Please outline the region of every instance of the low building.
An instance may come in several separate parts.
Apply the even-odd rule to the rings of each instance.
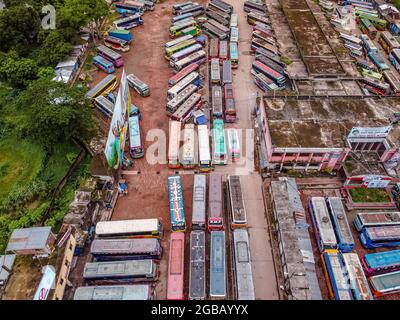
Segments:
[[[270,187],[270,194],[272,202],[273,215],[276,222],[276,231],[278,235],[280,262],[284,278],[284,287],[288,300],[321,300],[322,298],[316,274],[315,264],[308,227],[305,217],[305,212],[300,197],[295,180],[290,178],[282,178],[278,181],[272,181]]]
[[[7,245],[6,252],[12,252],[18,255],[49,255],[53,250],[56,237],[51,231],[51,227],[33,227],[31,228],[15,229],[12,233],[9,241]]]
[[[392,127],[389,119],[393,112],[400,111],[400,106],[395,99],[353,98],[317,97],[305,100],[295,98],[269,98],[261,99],[257,112],[259,126],[266,153],[262,157],[266,160],[259,165],[265,171],[299,170],[304,171],[331,171],[340,169],[351,150],[358,153],[369,152],[374,152],[378,155],[380,163],[384,164],[396,155],[399,149],[397,137],[399,133],[398,127]],[[372,134],[381,130],[387,130],[386,134]],[[393,166],[398,167],[398,161]]]

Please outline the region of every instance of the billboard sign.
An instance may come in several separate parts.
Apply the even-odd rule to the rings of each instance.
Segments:
[[[388,184],[389,184],[391,180],[385,177],[377,175],[365,175],[363,178],[363,185],[367,187],[368,188],[386,188]]]
[[[386,138],[390,131],[392,127],[390,126],[386,126],[384,127],[353,127],[350,132],[348,136],[348,138]]]
[[[54,288],[54,284],[55,278],[56,275],[53,267],[49,265],[48,265],[44,267],[44,270],[43,275],[35,294],[33,300],[47,300],[48,295],[51,289]]]

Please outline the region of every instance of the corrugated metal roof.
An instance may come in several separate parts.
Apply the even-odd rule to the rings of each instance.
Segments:
[[[0,258],[0,285],[6,281],[7,281],[8,278],[10,273],[5,269],[4,270],[3,266],[10,270],[12,270],[13,265],[15,260],[16,255],[14,254],[10,254],[12,255],[1,255]]]
[[[34,227],[32,228],[16,229],[13,231],[7,246],[6,252],[10,251],[27,250],[34,249],[38,250],[43,249],[46,247],[47,240],[51,232],[51,227]]]

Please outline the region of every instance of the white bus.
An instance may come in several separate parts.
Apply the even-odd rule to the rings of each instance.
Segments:
[[[177,45],[183,42],[188,40],[192,40],[193,38],[193,36],[191,35],[186,35],[179,37],[166,43],[165,46],[166,49]]]
[[[206,56],[206,52],[204,50],[200,50],[196,52],[195,52],[184,58],[175,62],[170,62],[172,67],[177,71],[179,71],[185,67],[193,63],[202,64],[205,60]]]
[[[115,104],[103,96],[102,95],[95,98],[95,104],[98,110],[107,117],[110,118],[112,117]]]
[[[214,117],[221,118],[223,117],[223,99],[221,86],[217,85],[213,86],[212,87],[212,113]]]
[[[222,24],[213,19],[209,19],[208,21],[207,19],[207,22],[220,30],[225,33],[229,33],[230,29]]]
[[[78,287],[74,294],[74,300],[155,300],[156,298],[155,291],[154,287],[149,284],[137,284],[135,285],[116,285],[94,286]]]
[[[237,43],[238,41],[239,35],[239,31],[238,27],[231,27],[230,40],[230,42],[234,42]]]
[[[170,63],[172,62],[176,62],[188,56],[193,53],[198,51],[202,49],[202,45],[197,43],[195,44],[177,52],[171,55],[169,59],[170,59]]]
[[[235,27],[239,26],[238,25],[238,15],[234,13],[234,14],[231,15],[230,24],[230,28]]]
[[[240,157],[240,147],[238,134],[237,129],[233,128],[232,128],[227,129],[228,150],[228,154],[232,161],[233,162],[237,161]]]
[[[193,93],[178,109],[176,112],[171,115],[172,119],[177,121],[186,122],[186,120],[190,118],[191,115],[193,110],[196,109],[200,108],[202,103],[201,96],[199,93]]]
[[[195,167],[197,163],[196,156],[196,148],[195,133],[195,129],[194,124],[186,124],[183,130],[183,144],[181,150],[180,162],[183,168],[187,169],[191,169]]]
[[[191,84],[193,84],[197,86],[197,88],[200,84],[200,77],[198,72],[192,72],[167,91],[167,98],[170,100],[174,98],[183,90]]]
[[[362,40],[359,38],[354,36],[348,35],[344,33],[340,33],[340,37],[346,42],[349,42],[357,45],[361,45],[362,44]]]
[[[168,159],[168,167],[171,168],[179,168],[180,165],[179,160],[179,150],[180,146],[181,130],[181,122],[177,121],[170,121],[169,124],[169,138]]]
[[[193,193],[192,216],[192,228],[193,230],[197,229],[201,230],[205,230],[206,226],[206,175],[195,174],[194,177]]]
[[[96,224],[95,234],[99,237],[106,237],[113,238],[111,237],[122,238],[146,238],[144,237],[161,238],[162,236],[162,227],[161,222],[157,219],[133,219],[131,220],[107,221],[101,221]]]
[[[221,82],[221,75],[219,59],[217,58],[212,58],[210,62],[210,73],[211,83],[214,84],[220,84]]]
[[[209,132],[207,126],[208,125],[199,125],[197,126],[198,132],[198,146],[199,152],[198,150],[199,158],[199,167],[200,171],[207,171],[211,170],[211,156],[210,149],[209,136]]]
[[[167,113],[174,113],[178,108],[180,106],[194,93],[198,90],[197,86],[193,84],[190,84],[171,100],[167,103],[166,109]]]

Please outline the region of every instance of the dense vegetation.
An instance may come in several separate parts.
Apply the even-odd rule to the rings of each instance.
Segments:
[[[350,189],[349,191],[352,198],[353,202],[387,202],[391,201],[385,189],[365,188],[357,188],[353,189]]]
[[[88,141],[96,131],[96,123],[92,110],[84,97],[85,89],[77,86],[72,87],[51,80],[55,75],[53,70],[56,64],[66,58],[71,51],[73,46],[80,43],[79,31],[84,27],[90,26],[91,33],[97,31],[101,17],[107,15],[108,9],[105,0],[4,0],[6,8],[0,11],[0,200],[0,254],[3,250],[11,231],[15,228],[44,223],[55,227],[62,219],[73,196],[73,191],[79,177],[87,172],[87,159],[84,165],[80,166],[56,202],[55,208],[49,216],[45,216],[53,190],[79,152],[79,147],[75,144],[74,140]],[[48,13],[42,13],[43,6],[52,4],[56,10],[56,29],[44,29],[41,22]]]

